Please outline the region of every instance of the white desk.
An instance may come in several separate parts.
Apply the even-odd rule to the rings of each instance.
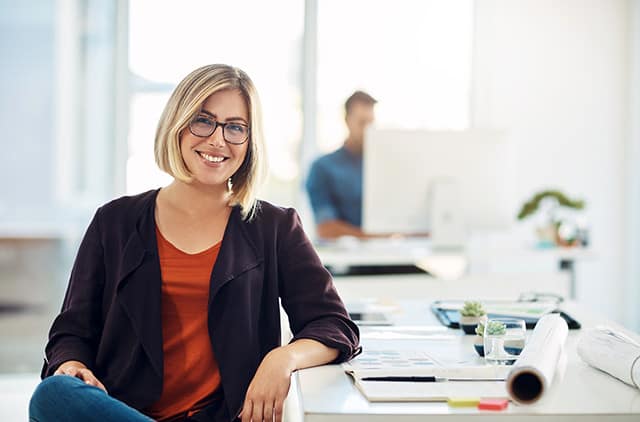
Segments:
[[[344,373],[339,365],[331,365],[299,371],[294,382],[299,396],[299,412],[304,421],[436,421],[554,421],[640,421],[640,390],[635,389],[583,363],[576,353],[576,344],[581,330],[570,330],[566,346],[566,365],[556,375],[552,386],[544,397],[538,403],[528,406],[519,406],[511,402],[508,409],[500,412],[480,411],[474,408],[451,408],[445,403],[369,403],[355,387],[352,380]],[[419,340],[426,351],[430,347],[451,347],[452,355],[474,356],[472,348],[472,336],[461,336],[459,330],[450,330],[454,340]],[[411,315],[423,315],[425,319],[419,323],[436,323],[425,302],[407,302],[408,311],[397,320],[401,324],[415,319]],[[414,348],[417,340],[390,340],[384,345],[382,340],[367,339],[366,330],[363,330],[363,347]],[[575,306],[569,304],[565,309],[587,327],[603,321],[592,318]]]
[[[567,273],[570,281],[568,298],[576,299],[576,287],[575,264],[576,260],[586,260],[594,258],[595,254],[589,248],[559,248],[545,249],[527,248],[523,246],[513,247],[508,245],[483,247],[479,244],[475,243],[465,250],[444,252],[432,250],[429,239],[423,238],[388,239],[375,239],[364,241],[351,238],[334,242],[316,245],[316,250],[325,266],[335,269],[339,272],[351,266],[359,266],[414,265],[423,259],[437,256],[457,254],[473,262],[494,259],[498,259],[506,261],[520,259],[543,259],[548,258],[556,261],[558,269]]]
[[[517,300],[522,293],[539,292],[550,293],[563,297],[567,297],[569,290],[569,280],[566,274],[555,272],[547,274],[534,273],[523,275],[504,274],[488,275],[468,275],[456,280],[445,280],[432,277],[426,274],[380,275],[358,276],[342,276],[334,278],[334,284],[344,302],[348,303],[370,299],[378,300],[383,302],[424,298],[467,300],[471,299],[480,300],[500,299],[507,300]]]

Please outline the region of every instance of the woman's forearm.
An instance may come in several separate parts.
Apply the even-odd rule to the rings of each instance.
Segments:
[[[336,349],[330,348],[315,340],[309,339],[299,339],[283,347],[283,349],[287,351],[291,359],[291,371],[325,364],[334,361],[338,356],[340,352]]]

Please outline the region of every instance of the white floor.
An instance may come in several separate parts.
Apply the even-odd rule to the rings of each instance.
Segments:
[[[7,422],[21,422],[28,421],[28,404],[31,396],[37,385],[40,381],[39,374],[0,374],[0,421]]]

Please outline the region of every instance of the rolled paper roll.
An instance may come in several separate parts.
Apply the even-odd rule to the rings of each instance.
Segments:
[[[619,329],[615,329],[605,326],[600,326],[584,331],[578,342],[577,350],[580,357],[588,364],[636,388],[640,388],[640,338],[637,334]]]
[[[507,377],[506,383],[507,391],[513,401],[522,404],[532,404],[539,400],[548,389],[553,379],[568,333],[568,327],[566,321],[557,314],[548,314],[539,319],[529,340]]]

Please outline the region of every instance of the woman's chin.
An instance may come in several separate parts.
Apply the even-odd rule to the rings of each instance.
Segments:
[[[203,189],[212,190],[218,190],[227,191],[227,179],[215,178],[199,177],[195,176],[191,183],[194,187],[198,187]]]

